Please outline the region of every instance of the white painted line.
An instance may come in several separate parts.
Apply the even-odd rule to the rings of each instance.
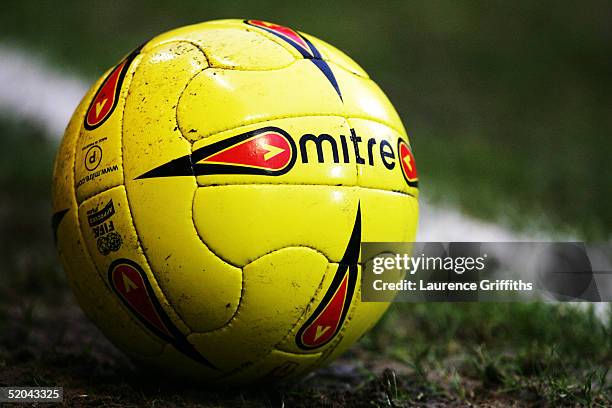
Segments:
[[[520,234],[496,224],[476,219],[463,214],[455,208],[449,206],[433,205],[421,194],[419,198],[420,219],[417,237],[417,241],[424,242],[501,242],[534,241],[543,240],[545,237],[532,236],[525,234]]]
[[[11,115],[39,126],[47,135],[55,140],[59,141],[74,110],[85,93],[88,87],[85,81],[75,75],[68,74],[63,70],[46,64],[42,58],[31,54],[19,48],[4,44],[0,44],[0,113],[4,112]]]

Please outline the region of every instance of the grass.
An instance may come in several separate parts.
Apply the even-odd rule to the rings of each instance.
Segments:
[[[395,304],[376,327],[339,360],[295,383],[260,389],[206,389],[175,383],[160,375],[142,372],[113,347],[83,315],[70,294],[63,274],[55,256],[50,233],[48,199],[52,148],[35,128],[5,119],[0,121],[0,145],[1,187],[0,236],[5,237],[0,253],[4,261],[0,276],[0,386],[18,385],[61,386],[65,387],[66,405],[134,407],[146,405],[159,407],[196,406],[336,407],[464,406],[469,404],[493,406],[610,406],[612,402],[612,375],[608,371],[612,363],[612,313],[607,324],[595,316],[593,309],[537,303],[475,304]]]
[[[253,17],[279,22],[313,33],[330,41],[358,60],[388,94],[398,109],[411,136],[419,166],[422,190],[436,201],[453,202],[471,214],[522,229],[537,228],[552,232],[571,233],[591,241],[610,239],[612,214],[607,203],[612,199],[612,191],[608,185],[612,175],[609,158],[612,154],[612,122],[609,115],[612,62],[607,3],[602,0],[591,0],[586,3],[560,2],[404,2],[366,3],[317,1],[305,3],[271,1],[263,8],[259,3],[214,1],[153,2],[112,0],[93,4],[75,1],[65,1],[59,9],[54,3],[17,2],[10,5],[0,16],[6,39],[40,51],[60,67],[67,67],[95,78],[129,50],[159,32],[185,24],[218,18]]]
[[[456,397],[469,399],[469,394],[475,392],[468,384],[476,380],[482,392],[520,399],[527,402],[551,404],[555,406],[577,404],[583,405],[610,404],[612,385],[608,371],[612,358],[612,344],[610,328],[597,319],[592,308],[581,310],[572,305],[528,304],[509,303],[505,304],[408,304],[396,305],[376,330],[360,344],[367,349],[405,362],[424,378],[434,382],[439,377],[448,381],[436,384]]]
[[[50,226],[51,202],[50,204],[51,171],[55,148],[39,131],[26,124],[0,116],[0,241],[0,256],[4,261],[0,269],[0,280],[4,288],[0,297],[0,305],[10,303],[21,298],[22,293],[38,294],[51,297],[55,291],[63,290],[65,283],[61,269],[57,263]]]

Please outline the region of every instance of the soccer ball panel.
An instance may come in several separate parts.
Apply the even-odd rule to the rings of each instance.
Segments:
[[[143,56],[132,80],[125,105],[122,126],[123,150],[122,154],[126,157],[125,170],[126,182],[130,182],[147,170],[150,160],[174,158],[177,153],[185,154],[190,151],[190,144],[182,135],[178,127],[176,112],[179,96],[192,77],[207,67],[204,55],[194,46],[188,43],[174,42],[155,47]]]
[[[157,355],[163,350],[164,342],[139,325],[114,295],[98,273],[81,234],[74,190],[74,174],[72,170],[76,141],[83,123],[83,119],[94,90],[92,90],[85,97],[75,112],[67,128],[55,162],[53,184],[53,225],[57,248],[71,287],[77,301],[87,316],[119,347],[127,353],[152,356]]]
[[[401,193],[389,191],[369,189],[360,189],[359,194],[359,198],[363,214],[362,223],[362,242],[413,242],[416,238],[416,234],[418,215],[418,202],[415,197]]]
[[[288,247],[268,253],[245,266],[243,272],[243,290],[238,311],[233,319],[222,329],[208,333],[194,333],[188,338],[204,353],[209,353],[212,362],[227,371],[249,364],[268,354],[281,340],[285,338],[299,321],[300,317],[310,309],[314,297],[325,284],[329,277],[326,273],[328,265],[327,259],[317,251],[303,247]]]
[[[368,162],[368,165],[358,166],[357,171],[358,185],[369,188],[400,192],[418,197],[417,183],[407,184],[403,169],[407,166],[413,166],[416,170],[416,164],[412,160],[412,155],[401,156],[404,151],[400,152],[398,148],[400,141],[408,141],[407,137],[398,131],[379,122],[367,119],[351,118],[348,120],[349,126],[355,130],[356,134],[363,136],[364,140],[373,137],[372,148],[367,150],[368,154],[364,154],[364,160]],[[370,150],[373,165],[370,165]],[[365,145],[369,147],[369,140]]]
[[[123,184],[122,137],[123,113],[126,98],[128,94],[129,85],[135,68],[138,64],[140,57],[135,51],[106,73],[101,83],[97,86],[96,91],[85,115],[83,127],[76,144],[74,171],[75,175],[75,188],[78,204],[98,193]]]
[[[169,301],[191,330],[205,332],[221,327],[232,317],[238,307],[242,286],[241,270],[218,257],[200,238],[194,224],[193,213],[193,203],[196,187],[194,178],[167,179],[161,178],[148,183],[133,183],[129,188],[129,199],[135,226],[140,238],[150,265],[160,286],[164,291]]]
[[[151,168],[151,163],[168,161],[191,152],[191,143],[183,137],[179,130],[176,115],[178,101],[181,93],[191,78],[207,66],[205,57],[196,47],[188,43],[172,42],[151,49],[149,53],[142,56],[142,60],[135,74],[130,87],[124,110],[122,129],[123,149],[121,153],[125,159],[125,185],[142,183],[136,180],[139,176]]]
[[[321,252],[332,262],[338,262],[344,253],[354,222],[358,199],[356,190],[350,187],[313,186],[306,185],[235,185],[200,187],[197,191],[194,204],[194,221],[199,234],[206,245],[221,258],[234,265],[243,266],[271,251],[290,246],[302,246],[309,247]],[[325,231],[321,232],[320,225],[325,225]]]
[[[109,287],[113,288],[118,298],[125,300],[132,311],[135,315],[143,314],[142,318],[154,325],[162,326],[166,324],[163,320],[162,314],[168,317],[169,321],[183,333],[189,333],[189,329],[178,316],[173,308],[167,301],[166,296],[158,284],[154,273],[149,267],[147,259],[142,249],[139,238],[135,230],[124,186],[119,186],[103,192],[81,203],[79,207],[79,218],[83,239],[92,260],[97,267],[100,277],[109,283]],[[127,260],[136,265],[136,271],[115,268],[116,261]],[[139,295],[138,304],[134,303],[130,297],[142,291],[142,296]],[[159,311],[154,303],[159,302]],[[165,329],[157,327],[161,332]],[[140,305],[147,310],[141,309]]]
[[[336,115],[343,112],[341,102],[334,90],[312,63],[306,60],[299,60],[288,67],[273,71],[246,71],[226,70],[211,68],[196,76],[188,85],[180,100],[178,110],[178,120],[181,131],[190,140],[195,141],[238,126],[265,121],[278,118],[319,115]]]
[[[161,353],[165,344],[163,340],[153,334],[135,318],[128,311],[107,285],[105,279],[98,273],[80,234],[76,211],[69,211],[63,220],[58,231],[58,248],[70,285],[79,304],[85,313],[110,339],[119,348],[130,355],[145,356],[156,356]]]
[[[200,238],[194,224],[193,209],[196,185],[193,177],[164,178],[132,183],[127,187],[133,219],[149,263],[160,286],[164,291],[169,302],[192,331],[205,332],[224,326],[233,315],[238,307],[242,286],[242,278],[240,269],[224,261],[211,251]]]
[[[150,169],[150,163],[157,160],[168,161],[189,154],[191,150],[190,143],[181,135],[176,123],[176,105],[180,94],[192,76],[206,67],[205,57],[199,49],[187,42],[170,42],[150,49],[142,58],[131,85],[125,108],[123,147],[127,193],[134,225],[150,266],[158,283],[166,295],[169,302],[191,330],[205,332],[223,326],[237,310],[241,289],[241,271],[219,259],[207,249],[198,236],[193,223],[192,208],[193,199],[197,185],[194,177],[160,178],[139,180],[138,176]],[[151,86],[157,91],[151,93]]]
[[[273,70],[288,66],[294,62],[296,58],[283,47],[270,40],[260,33],[253,30],[239,20],[232,20],[224,22],[210,22],[192,25],[169,31],[152,39],[144,50],[171,41],[183,41],[195,43],[205,54],[210,67],[238,70]]]

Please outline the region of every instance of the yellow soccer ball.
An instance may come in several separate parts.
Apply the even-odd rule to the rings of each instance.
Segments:
[[[276,381],[296,377],[336,358],[373,326],[389,305],[360,301],[361,241],[414,241],[417,218],[418,177],[409,142],[398,114],[380,89],[356,63],[334,47],[310,35],[260,20],[218,20],[180,28],[157,36],[124,58],[93,85],[72,117],[59,150],[54,169],[53,220],[58,250],[74,293],[86,314],[116,346],[140,363],[208,382]]]

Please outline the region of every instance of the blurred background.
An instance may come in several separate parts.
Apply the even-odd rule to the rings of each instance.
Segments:
[[[74,355],[80,343],[64,341],[77,321],[93,353],[111,349],[85,321],[74,305],[53,248],[50,226],[50,183],[53,155],[69,116],[88,85],[132,49],[158,33],[179,26],[217,18],[255,18],[274,22],[315,35],[335,45],[356,60],[385,91],[402,117],[418,161],[424,218],[421,222],[421,236],[433,240],[533,237],[568,238],[590,242],[609,242],[612,236],[612,91],[612,8],[607,1],[427,2],[397,1],[378,2],[320,1],[298,2],[159,1],[39,2],[25,0],[4,5],[0,18],[0,255],[4,261],[0,273],[0,369],[17,365],[50,369],[56,363],[44,363],[50,335],[53,331],[53,353]],[[588,355],[575,355],[596,368],[610,366],[610,331],[590,315],[561,306],[497,306],[487,311],[477,305],[447,306],[401,305],[392,310],[376,336],[368,336],[357,349],[357,354],[408,338],[416,344],[439,341],[440,351],[423,346],[422,355],[398,349],[400,356],[384,354],[392,360],[398,358],[414,373],[424,369],[423,361],[438,362],[454,353],[451,349],[464,341],[472,351],[485,344],[492,348],[508,346],[500,336],[518,336],[513,344],[526,353],[545,341],[567,351],[574,347],[599,349]],[[486,377],[507,387],[509,374],[486,372],[494,358],[479,350],[470,354]],[[581,370],[566,383],[581,388],[587,374]],[[64,317],[63,332],[46,321],[50,315]],[[522,318],[511,326],[500,317],[510,313]],[[6,370],[0,381],[6,384],[15,374]],[[20,358],[14,350],[33,341]],[[563,340],[562,330],[576,331]]]

